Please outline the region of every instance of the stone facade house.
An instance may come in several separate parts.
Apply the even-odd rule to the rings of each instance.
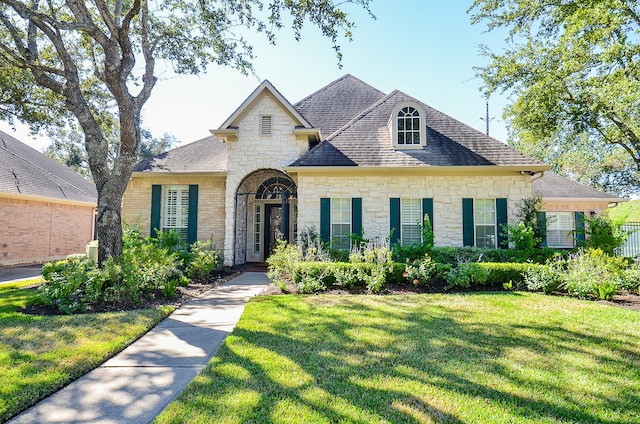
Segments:
[[[340,247],[348,247],[351,233],[358,233],[368,237],[390,237],[392,242],[405,244],[420,240],[419,224],[424,214],[429,214],[437,246],[502,246],[500,225],[515,217],[519,201],[532,196],[532,178],[540,177],[549,167],[397,90],[386,94],[348,74],[292,105],[271,83],[265,81],[208,137],[138,163],[124,197],[124,220],[150,235],[159,230],[176,229],[187,241],[210,240],[223,252],[226,265],[265,261],[278,238],[294,241],[301,232],[313,228],[325,239]]]
[[[94,213],[97,201],[95,186],[65,166],[24,144],[0,130],[0,266],[18,264],[41,262],[63,258],[74,253],[83,253],[88,242],[93,239],[94,223]]]

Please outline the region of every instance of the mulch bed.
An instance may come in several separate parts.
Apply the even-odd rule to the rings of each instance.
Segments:
[[[191,282],[186,287],[178,286],[176,296],[168,299],[163,297],[159,292],[152,298],[145,299],[139,304],[115,307],[90,308],[84,313],[90,313],[110,311],[118,311],[157,307],[167,305],[180,308],[187,302],[216,287],[242,274],[243,271],[226,268],[211,274],[203,281]],[[392,283],[394,284],[386,284],[380,294],[387,295],[403,294],[407,295],[427,293],[463,292],[473,292],[478,290],[446,290],[445,286],[416,286],[410,283],[402,284]],[[640,295],[628,292],[624,292],[617,295],[610,301],[597,301],[600,303],[640,311]],[[297,286],[292,282],[288,282],[284,292],[275,284],[268,285],[259,295],[267,295],[298,294]],[[59,314],[57,308],[47,305],[33,305],[22,309],[21,312],[33,315],[54,315]],[[323,293],[337,295],[349,295],[368,294],[366,287],[358,286],[350,291],[338,286],[333,286]]]
[[[242,274],[241,271],[226,268],[212,273],[205,280],[199,281],[192,281],[185,287],[181,286],[177,287],[175,296],[170,298],[164,298],[159,290],[151,297],[143,299],[141,303],[114,307],[110,305],[89,308],[83,313],[92,313],[112,311],[119,311],[150,308],[168,305],[177,308],[181,307],[187,302],[216,287]],[[57,308],[46,304],[28,306],[20,310],[20,312],[32,315],[56,315],[60,314]]]

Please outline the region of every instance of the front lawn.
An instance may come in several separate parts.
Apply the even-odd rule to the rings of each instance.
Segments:
[[[0,423],[4,421],[94,368],[138,338],[172,311],[169,307],[133,311],[67,316],[38,316],[22,314],[18,311],[37,297],[36,290],[28,287],[33,281],[20,283],[0,285],[0,374],[2,383],[0,387]]]
[[[567,422],[586,423],[593,422],[624,423],[640,422],[640,312],[564,297],[553,297],[530,293],[484,293],[480,294],[436,294],[405,296],[329,295],[257,297],[249,303],[238,325],[208,366],[157,419],[158,423],[193,422],[372,423],[431,422],[534,423]]]

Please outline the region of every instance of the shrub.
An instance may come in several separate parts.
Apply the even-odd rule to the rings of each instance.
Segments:
[[[85,310],[86,306],[84,300],[86,285],[91,275],[90,271],[96,268],[96,263],[85,257],[71,257],[68,259],[43,264],[42,274],[45,282],[39,289],[39,296],[41,301],[45,304],[56,307],[59,311],[67,314],[71,314]]]
[[[546,263],[548,260],[565,256],[568,254],[566,251],[544,247],[533,249],[529,251],[513,249],[480,248],[476,247],[433,247],[429,254],[435,262],[455,265],[460,262],[498,262],[502,263],[506,262],[515,263]]]
[[[185,270],[188,277],[200,280],[205,278],[215,269],[220,265],[220,257],[218,251],[212,248],[211,247],[211,241],[204,242],[196,241],[191,247],[191,258]]]
[[[354,268],[350,267],[346,268],[340,267],[335,267],[333,274],[335,279],[335,283],[343,287],[348,290],[351,290],[359,281],[358,274]]]
[[[640,290],[640,264],[636,263],[627,268],[623,274],[623,277],[620,288],[631,291],[636,291],[636,289]]]
[[[531,264],[515,263],[482,263],[482,262],[477,265],[484,269],[489,273],[486,281],[486,285],[494,286],[498,287],[505,283],[512,282],[516,289],[522,287],[525,277],[525,275]]]
[[[302,251],[300,247],[295,245],[290,244],[283,240],[279,240],[272,253],[266,261],[268,265],[268,278],[273,282],[277,284],[284,283],[288,281],[293,281],[294,277],[294,270],[296,263],[302,260]]]
[[[483,285],[488,280],[489,272],[477,263],[473,262],[463,262],[452,268],[444,276],[448,288],[459,287],[464,288],[468,288],[472,285]]]
[[[528,269],[525,275],[524,282],[528,290],[535,291],[542,291],[546,294],[550,294],[555,291],[558,290],[562,283],[562,273],[559,271],[557,262],[543,265],[537,264],[532,264],[528,266]]]
[[[606,217],[602,216],[585,218],[585,230],[586,238],[583,245],[585,249],[600,249],[606,254],[611,256],[615,255],[616,250],[620,248],[628,236],[625,232],[620,229],[620,225],[612,222]]]
[[[419,260],[415,260],[410,263],[407,263],[405,267],[405,278],[410,282],[417,286],[421,285],[428,286],[436,272],[436,265],[428,254],[425,254],[423,258]]]
[[[540,244],[541,240],[537,239],[535,233],[535,229],[531,226],[526,225],[524,221],[521,221],[517,224],[506,224],[503,226],[503,230],[507,238],[506,244],[512,244],[516,250],[532,251],[536,246]]]
[[[317,278],[310,276],[303,276],[297,284],[298,289],[300,293],[316,293],[320,292],[325,291],[327,287],[325,283],[323,282],[321,278]]]
[[[76,257],[61,261],[48,263],[43,266],[43,276],[45,281],[40,290],[40,297],[44,303],[56,306],[61,312],[72,313],[84,310],[91,305],[100,306],[105,305],[122,306],[140,303],[145,296],[152,297],[159,291],[163,296],[174,297],[178,285],[189,283],[181,269],[185,264],[189,274],[201,278],[218,265],[219,256],[217,251],[204,249],[209,246],[205,243],[195,243],[192,253],[182,250],[177,232],[158,233],[158,238],[142,238],[137,230],[127,227],[123,232],[123,252],[120,257],[106,259],[100,268],[92,261],[83,257]]]
[[[599,296],[600,287],[604,285],[608,286],[613,285],[616,289],[622,285],[624,278],[624,272],[627,267],[625,258],[613,257],[608,255],[600,249],[588,249],[571,256],[566,262],[566,270],[563,281],[563,286],[567,291],[569,295],[585,298]]]

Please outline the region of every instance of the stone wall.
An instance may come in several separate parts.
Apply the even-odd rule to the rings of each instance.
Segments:
[[[224,204],[225,194],[225,182],[224,177],[190,175],[192,176],[181,176],[177,174],[161,175],[155,174],[153,179],[146,176],[134,175],[125,192],[123,202],[123,219],[126,224],[138,227],[144,236],[148,236],[150,232],[151,206],[151,197],[152,185],[156,184],[165,185],[184,185],[195,184],[199,185],[198,194],[198,240],[204,241],[211,240],[214,246],[221,250],[224,244],[225,208]]]
[[[389,236],[390,218],[390,198],[434,198],[434,215],[433,219],[435,242],[437,246],[463,246],[462,217],[462,198],[508,198],[508,219],[512,220],[518,210],[517,203],[521,200],[531,196],[530,175],[523,176],[515,172],[509,175],[493,176],[457,176],[395,175],[387,174],[358,176],[354,175],[334,176],[304,174],[298,175],[298,196],[299,200],[298,227],[301,232],[305,226],[313,226],[318,232],[320,228],[320,198],[361,197],[363,213],[362,220],[366,237],[385,237]]]
[[[0,195],[0,265],[22,264],[62,259],[71,254],[78,253],[84,253],[86,246],[93,237],[94,212],[95,206],[89,205],[60,203],[43,200],[24,199],[16,196],[6,197]]]
[[[233,125],[238,127],[238,140],[227,142],[228,166],[228,173],[226,183],[226,210],[225,265],[232,265],[233,257],[235,217],[235,201],[239,186],[244,179],[256,170],[265,169],[274,169],[281,170],[304,154],[308,148],[308,142],[304,140],[297,140],[294,134],[294,128],[299,125],[271,94],[263,94],[257,101],[255,106],[245,114],[239,122],[234,122]],[[269,137],[260,135],[260,124],[262,115],[272,115],[272,133]]]

